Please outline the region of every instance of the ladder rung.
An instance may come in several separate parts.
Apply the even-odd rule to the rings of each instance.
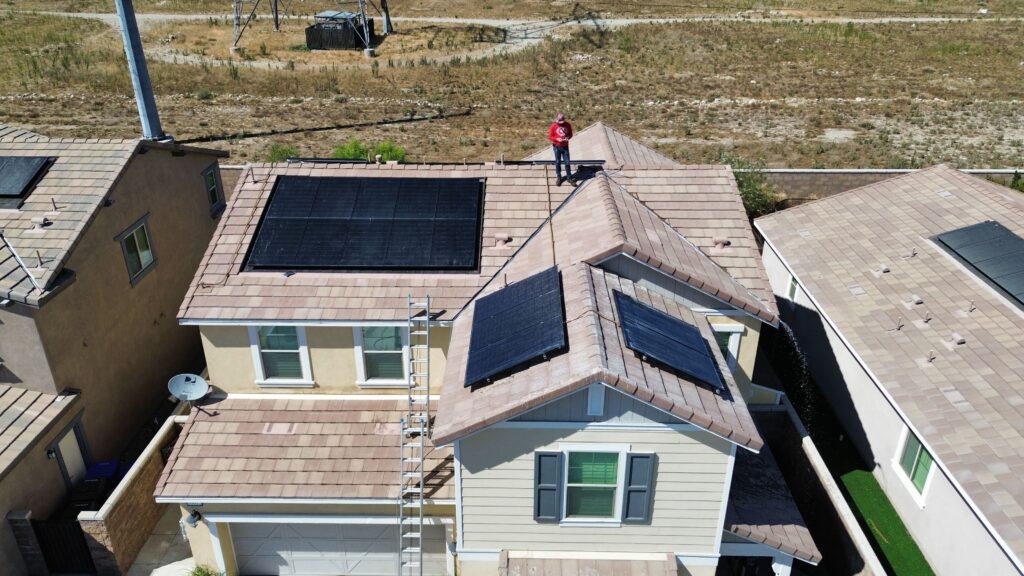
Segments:
[[[416,457],[403,457],[402,460],[407,463],[422,463],[422,458]]]
[[[412,358],[414,359],[410,359],[410,363],[418,363],[416,364],[423,363],[428,363],[430,359],[418,359]]]
[[[424,492],[422,488],[418,486],[408,486],[403,488],[403,491],[409,493],[417,493]]]
[[[421,476],[421,472],[416,471],[418,472],[407,472],[403,473],[403,477],[410,478],[418,478]]]
[[[418,524],[420,519],[411,517],[410,518],[406,518],[402,520],[402,524],[414,524],[412,523]]]
[[[425,404],[429,403],[429,399],[425,398],[413,398],[409,401],[414,404]]]
[[[420,551],[420,547],[416,546],[418,547],[404,547],[402,551],[406,553],[419,553]]]
[[[425,428],[406,428],[404,431],[407,434],[424,433],[428,430]]]
[[[423,534],[419,532],[409,532],[402,535],[403,538],[420,538]]]
[[[415,330],[410,332],[410,336],[426,335],[430,332],[429,331],[423,330]]]

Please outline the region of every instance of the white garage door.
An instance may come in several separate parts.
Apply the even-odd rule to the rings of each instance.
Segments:
[[[251,524],[231,523],[231,532],[239,573],[243,576],[286,575],[306,576],[329,575],[390,576],[396,572],[397,545],[397,525],[296,524],[275,524],[263,523]],[[425,526],[425,574],[446,574],[444,526]]]

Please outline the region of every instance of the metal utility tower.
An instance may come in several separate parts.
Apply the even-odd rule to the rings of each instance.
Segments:
[[[232,50],[236,50],[241,37],[245,30],[254,18],[258,7],[259,7],[261,0],[232,0],[233,8],[233,23],[234,29],[232,45]],[[271,11],[273,19],[274,31],[280,32],[280,16],[279,6],[280,0],[268,0],[271,6]],[[246,14],[245,5],[251,3],[252,6],[243,22],[243,14]]]

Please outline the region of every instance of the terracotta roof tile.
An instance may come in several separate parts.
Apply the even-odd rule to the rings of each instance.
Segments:
[[[0,383],[0,477],[4,476],[12,467],[26,450],[32,446],[77,400],[78,395],[58,395],[42,393]]]
[[[406,407],[403,400],[325,399],[237,399],[229,396],[192,410],[157,485],[156,496],[254,498],[276,494],[291,497],[340,498],[397,498],[399,422]],[[428,498],[440,500],[453,498],[453,470],[450,450],[430,448],[426,458]]]

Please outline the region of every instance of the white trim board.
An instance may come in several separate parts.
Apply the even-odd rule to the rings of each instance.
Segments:
[[[726,476],[724,484],[723,482],[722,500],[719,513],[719,519],[718,526],[724,529],[725,521],[735,467],[736,453],[736,445],[732,444],[726,467]],[[722,542],[722,530],[719,530],[715,537],[714,550],[721,550]]]
[[[364,320],[229,320],[181,318],[178,321],[179,325],[188,326],[237,326],[241,327],[254,326],[297,326],[301,327],[318,326],[326,326],[349,327],[369,325],[374,326],[396,326],[407,327],[407,320],[390,320],[386,321]],[[451,320],[436,320],[431,322],[431,327],[449,327],[453,324]]]
[[[263,498],[255,497],[251,498],[199,497],[177,496],[156,496],[155,501],[161,504],[178,504],[194,508],[199,508],[206,504],[237,504],[241,505],[256,504],[283,504],[306,505],[381,505],[394,506],[398,505],[398,499],[319,498]],[[457,502],[453,499],[425,499],[425,505],[453,505]]]
[[[857,352],[855,348],[843,334],[838,326],[795,273],[791,266],[755,221],[754,225],[762,236],[766,245],[790,274],[800,282],[801,291],[811,302],[820,316],[834,332],[842,344],[869,378],[888,404],[934,458],[934,462],[1010,561],[1017,569],[1019,573],[1024,574],[1024,563],[1013,551],[941,459],[937,457],[936,452],[914,425],[866,362]]]
[[[234,524],[323,524],[366,525],[398,525],[397,515],[387,516],[364,516],[301,514],[253,514],[209,513],[202,516],[209,522]],[[449,517],[424,516],[423,521],[425,525],[443,525],[452,524],[454,520]]]

